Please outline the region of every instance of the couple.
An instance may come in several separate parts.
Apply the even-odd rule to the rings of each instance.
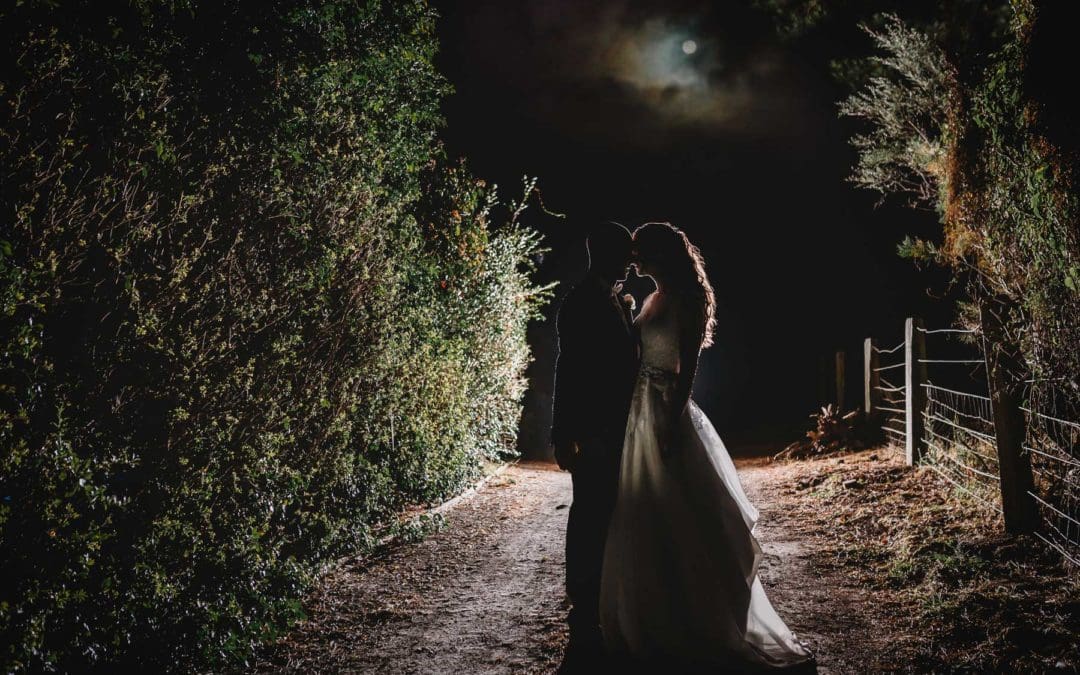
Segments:
[[[630,665],[670,670],[753,671],[812,665],[812,657],[774,611],[756,574],[762,551],[751,533],[758,515],[744,493],[730,457],[712,425],[689,397],[700,350],[712,342],[715,302],[700,253],[680,230],[666,223],[648,223],[631,233],[619,224],[605,223],[590,232],[587,243],[590,263],[586,278],[566,296],[558,315],[559,344],[552,437],[559,465],[573,473],[573,499],[567,531],[567,591],[572,603],[567,667],[603,654]],[[634,319],[631,302],[617,296],[618,281],[626,276],[630,265],[657,284]]]

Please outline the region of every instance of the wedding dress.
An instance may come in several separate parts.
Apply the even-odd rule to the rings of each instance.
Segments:
[[[812,658],[773,609],[756,574],[762,551],[752,532],[759,513],[745,495],[727,450],[706,416],[691,400],[678,423],[677,443],[669,457],[663,459],[659,442],[668,427],[669,401],[674,394],[679,358],[679,325],[672,310],[640,324],[642,363],[628,420],[621,463],[617,501],[607,537],[601,582],[600,615],[605,644],[613,653],[641,662],[679,663],[692,668],[735,670],[748,666],[770,668],[803,664]]]

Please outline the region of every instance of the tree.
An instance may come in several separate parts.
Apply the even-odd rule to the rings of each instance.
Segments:
[[[1075,105],[1069,101],[1059,67],[1071,60],[1071,39],[1066,26],[1074,25],[1079,9],[1067,0],[1017,0],[1009,2],[849,2],[845,0],[761,0],[791,40],[820,40],[859,26],[872,38],[875,53],[861,53],[857,47],[835,50],[834,69],[855,92],[840,106],[841,113],[864,121],[864,127],[851,138],[860,157],[852,181],[884,195],[905,194],[914,206],[933,206],[941,216],[942,234],[938,241],[907,240],[900,248],[903,254],[937,261],[951,268],[972,301],[961,305],[961,319],[977,325],[975,304],[990,302],[1015,348],[1024,355],[1025,379],[1051,384],[1058,409],[1080,414],[1080,226],[1076,204],[1078,148]]]

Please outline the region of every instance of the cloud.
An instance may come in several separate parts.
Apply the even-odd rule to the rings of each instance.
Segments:
[[[615,34],[615,40],[593,63],[592,75],[600,78],[609,77],[626,86],[659,114],[673,121],[700,125],[722,127],[745,126],[758,106],[773,94],[767,86],[770,77],[775,74],[775,62],[770,56],[760,55],[752,62],[729,66],[723,62],[722,47],[715,37],[694,29],[692,25],[665,17],[656,17],[622,29]],[[693,54],[686,54],[682,47],[685,40],[692,40],[698,45]]]
[[[617,84],[629,96],[648,107],[664,123],[723,131],[743,130],[754,132],[759,125],[776,121],[771,112],[784,105],[788,96],[778,58],[766,47],[740,43],[740,36],[718,24],[716,15],[708,15],[707,7],[686,6],[677,14],[658,6],[653,8],[616,1],[601,3],[573,3],[537,0],[532,4],[535,27],[549,38],[544,40],[563,62],[563,76],[595,84],[607,81]],[[697,49],[688,55],[682,45],[692,39]]]
[[[677,137],[702,139],[715,136],[785,140],[800,133],[800,87],[772,41],[761,41],[761,31],[748,35],[744,16],[725,4],[688,0],[680,2],[529,0],[511,9],[506,3],[481,3],[471,16],[471,29],[494,57],[476,65],[528,98],[537,115],[570,136],[652,146],[671,142]],[[693,40],[698,48],[688,55],[682,47],[685,40]]]

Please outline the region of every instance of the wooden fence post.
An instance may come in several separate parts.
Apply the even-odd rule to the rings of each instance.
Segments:
[[[878,387],[880,383],[879,371],[875,370],[879,367],[879,357],[874,347],[872,338],[868,337],[864,341],[864,375],[863,379],[864,399],[864,411],[867,418],[873,415],[880,403],[880,391]]]
[[[925,450],[924,427],[924,412],[926,408],[926,392],[922,386],[926,381],[926,364],[922,362],[926,356],[925,337],[922,320],[918,318],[907,318],[905,324],[905,406],[906,428],[906,460],[908,465],[913,465],[921,461]]]
[[[998,459],[1002,507],[1006,531],[1013,534],[1033,532],[1038,522],[1038,512],[1030,493],[1034,489],[1030,457],[1023,447],[1026,431],[1026,423],[1021,406],[1018,378],[1020,360],[1016,354],[1008,351],[995,316],[984,302],[980,307],[980,319],[983,329],[983,343]]]
[[[846,378],[845,363],[845,352],[841,350],[835,351],[835,369],[836,391],[836,404],[838,412],[842,412],[844,408],[845,398],[845,382]]]

